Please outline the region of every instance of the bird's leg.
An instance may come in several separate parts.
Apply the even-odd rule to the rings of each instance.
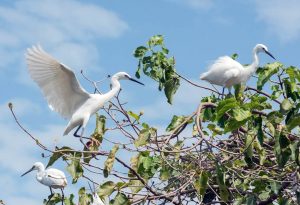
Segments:
[[[85,128],[83,126],[82,131],[80,137],[80,141],[84,146],[88,151],[89,149],[89,147],[85,144],[83,140],[83,136]]]
[[[64,199],[64,193],[62,188],[61,187],[62,197],[62,205],[63,205]]]
[[[54,195],[54,194],[51,187],[49,187],[50,189],[50,193],[51,193],[50,197],[46,203],[46,205],[48,204]]]
[[[228,96],[231,97],[232,97],[231,91],[232,87],[229,87],[228,90],[229,91]]]
[[[224,99],[225,86],[224,88],[223,86],[222,95],[222,99]]]
[[[73,136],[76,137],[81,137],[81,136],[77,134],[77,133],[82,126],[83,125],[79,125],[75,132],[74,132]]]

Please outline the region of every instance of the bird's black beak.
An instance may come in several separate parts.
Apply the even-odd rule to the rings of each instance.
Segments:
[[[133,78],[129,77],[128,79],[134,82],[138,83],[142,85],[144,85],[144,84]]]
[[[275,60],[276,60],[274,56],[269,52],[266,50],[264,50],[266,54],[267,54]]]
[[[20,176],[22,177],[35,169],[34,168],[33,166],[32,168]]]

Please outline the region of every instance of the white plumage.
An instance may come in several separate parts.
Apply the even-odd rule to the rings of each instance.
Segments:
[[[70,119],[70,120],[63,134],[67,135],[73,128],[78,127],[74,135],[76,135],[78,130],[82,127],[82,132],[80,136],[81,138],[90,116],[99,110],[108,101],[117,94],[120,89],[120,85],[119,80],[126,79],[142,84],[138,81],[132,78],[126,72],[119,72],[112,76],[111,81],[112,89],[104,95],[96,94],[91,94],[84,90],[79,83],[72,69],[59,62],[46,52],[38,45],[28,49],[26,55],[28,70],[32,78],[38,85],[41,89],[48,103],[50,108],[62,115],[65,118]]]
[[[260,52],[264,52],[270,56],[274,59],[275,59],[266,46],[262,44],[258,44],[254,47],[253,52],[253,61],[251,65],[245,66],[241,65],[240,63],[228,56],[219,57],[209,68],[207,72],[201,74],[200,79],[210,82],[210,83],[218,85],[229,88],[234,85],[237,84],[246,82],[257,69],[259,64],[258,53]]]
[[[66,185],[67,187],[67,180],[65,174],[61,171],[57,169],[51,168],[45,169],[44,165],[40,162],[35,162],[37,163],[34,163],[33,167],[22,175],[23,176],[30,172],[34,170],[37,170],[36,179],[42,184],[51,188],[58,189],[63,189]]]
[[[105,204],[104,203],[100,198],[96,192],[94,193],[93,194],[93,203],[90,205],[107,205]]]

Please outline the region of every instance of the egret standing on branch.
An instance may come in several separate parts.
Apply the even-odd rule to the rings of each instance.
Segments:
[[[144,84],[132,78],[126,72],[119,72],[112,76],[111,81],[111,90],[103,95],[99,94],[91,94],[84,90],[79,83],[72,69],[59,62],[46,52],[38,45],[28,49],[26,54],[26,58],[29,72],[32,78],[40,87],[51,109],[57,112],[65,118],[70,119],[70,120],[65,130],[63,135],[67,135],[73,128],[78,127],[73,136],[79,137],[81,142],[84,144],[82,140],[85,128],[91,115],[97,112],[107,102],[117,94],[121,87],[119,81],[120,80],[130,80],[138,83],[144,85]],[[82,126],[82,131],[80,136],[76,134]]]
[[[214,63],[210,66],[208,71],[202,74],[199,79],[204,80],[216,85],[223,86],[223,94],[224,92],[224,87],[228,88],[230,92],[232,86],[238,84],[246,82],[257,69],[259,65],[259,61],[258,54],[260,52],[264,52],[275,60],[274,56],[270,53],[265,45],[261,44],[257,44],[253,49],[253,61],[251,65],[245,66],[241,65],[240,63],[228,56],[219,57]]]
[[[64,195],[63,190],[64,188],[67,184],[67,180],[65,174],[61,171],[57,169],[51,168],[45,169],[44,165],[40,162],[36,162],[30,170],[21,175],[22,177],[30,172],[34,170],[37,170],[36,178],[40,183],[49,187],[50,189],[51,194],[53,197],[53,193],[52,188],[55,189],[61,189],[62,195],[62,202],[63,204]]]

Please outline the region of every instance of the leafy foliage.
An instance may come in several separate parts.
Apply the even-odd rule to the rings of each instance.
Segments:
[[[96,129],[86,142],[87,147],[79,150],[64,146],[53,150],[47,166],[53,165],[60,159],[67,163],[67,170],[72,177],[74,185],[79,180],[89,179],[98,184],[96,191],[102,199],[108,199],[110,205],[133,204],[192,204],[233,204],[237,205],[300,204],[300,176],[299,172],[300,164],[300,136],[299,132],[300,118],[300,72],[298,68],[293,66],[286,67],[282,63],[276,62],[267,64],[257,70],[258,78],[256,88],[239,85],[235,85],[235,94],[222,98],[214,94],[202,98],[196,110],[188,116],[182,115],[175,115],[166,126],[166,133],[160,134],[155,126],[151,126],[144,121],[143,117],[148,115],[141,112],[137,114],[128,110],[118,97],[117,101],[104,108],[106,115],[96,116]],[[172,103],[173,98],[180,84],[178,75],[175,70],[175,62],[174,57],[168,57],[169,51],[165,46],[163,36],[157,35],[150,38],[146,46],[140,46],[135,50],[134,55],[138,60],[138,68],[136,76],[140,78],[141,72],[158,82],[159,90],[164,89],[168,102]],[[91,194],[82,186],[78,193],[79,204],[91,204]],[[48,197],[44,204],[49,200],[48,204],[57,204],[62,201],[60,194],[55,194],[52,198]],[[64,203],[72,205],[74,196],[64,198]],[[117,143],[112,136],[117,129],[119,135]],[[97,177],[88,177],[89,172]],[[237,57],[236,53],[233,58]]]
[[[173,97],[180,85],[180,81],[179,77],[176,73],[175,64],[175,57],[168,57],[169,51],[164,44],[164,40],[163,36],[159,35],[155,35],[150,38],[146,46],[140,46],[135,50],[133,55],[139,60],[138,67],[136,73],[136,77],[140,79],[141,69],[145,75],[151,78],[159,83],[158,90],[164,90],[166,96],[168,101],[172,105]]]

